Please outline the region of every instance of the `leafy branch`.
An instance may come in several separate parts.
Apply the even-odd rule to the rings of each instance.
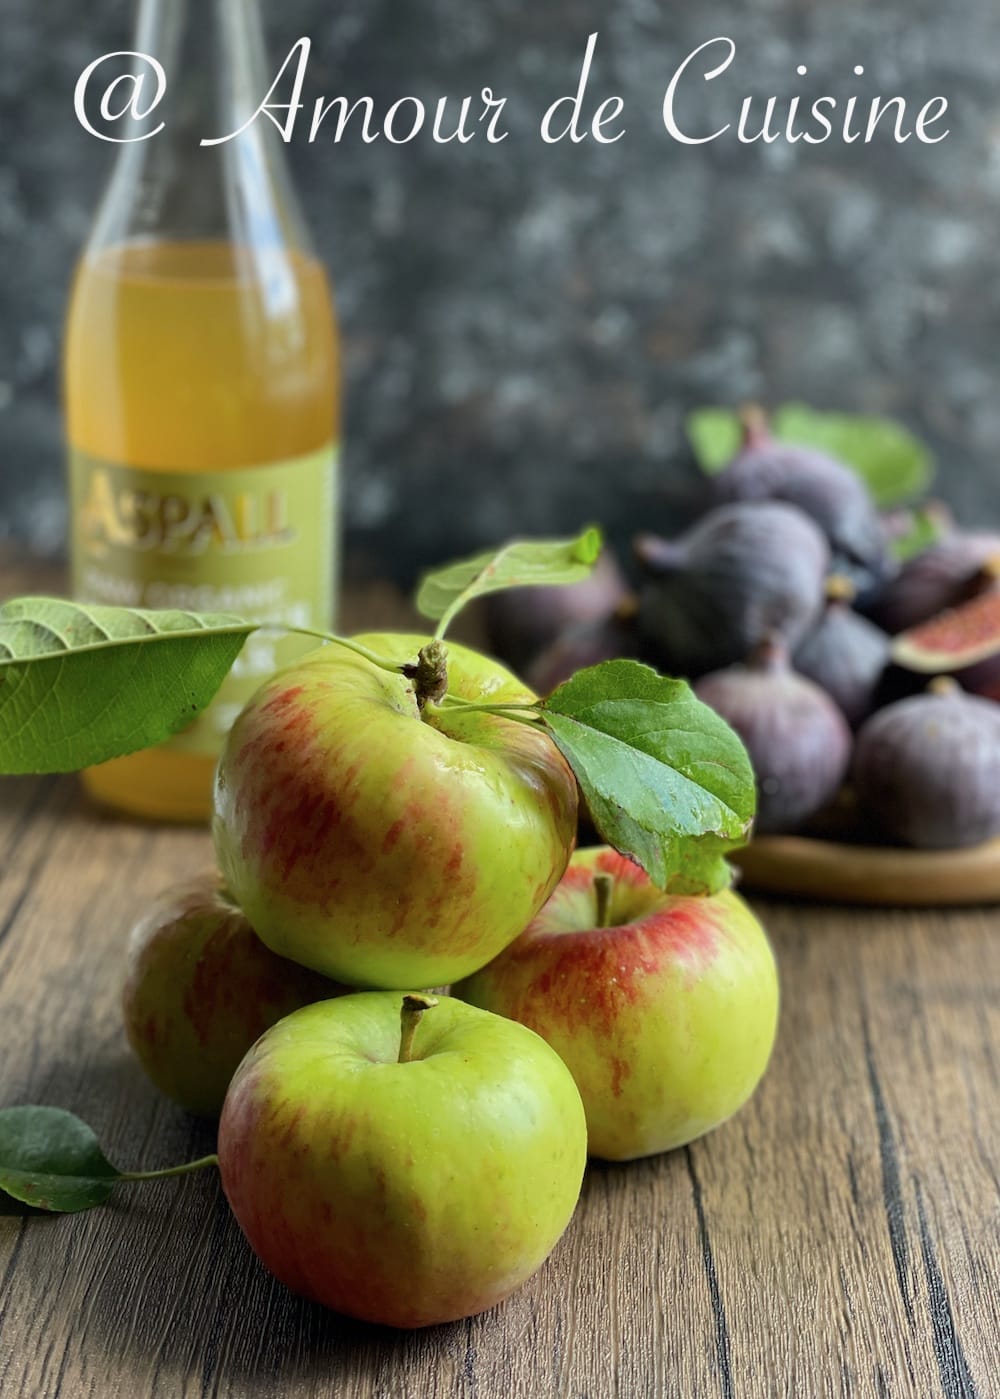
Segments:
[[[754,812],[754,781],[748,757],[736,734],[681,681],[667,679],[635,661],[611,661],[580,672],[546,699],[513,705],[468,702],[448,693],[444,646],[439,639],[460,610],[475,598],[504,588],[572,583],[589,575],[601,549],[600,532],[590,529],[573,540],[516,542],[426,577],[416,598],[421,612],[439,622],[437,638],[406,663],[380,656],[356,640],[305,630],[318,641],[344,648],[414,686],[420,702],[448,713],[472,709],[512,722],[543,727],[573,769],[595,825],[605,841],[639,861],[658,885],[680,893],[712,893],[730,881],[724,855],[746,841]],[[261,624],[230,615],[91,607],[57,599],[26,598],[0,606],[0,773],[65,772],[96,764],[158,744],[180,730],[210,703],[246,640]]]

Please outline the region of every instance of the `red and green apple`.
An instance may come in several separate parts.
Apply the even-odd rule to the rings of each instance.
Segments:
[[[219,1114],[231,1077],[248,1049],[277,1020],[303,1005],[339,994],[345,989],[316,973],[274,954],[259,940],[214,873],[194,878],[155,899],[133,928],[128,945],[123,1004],[126,1033],[131,1046],[150,1079],[166,1095],[191,1112],[206,1115]]]
[[[228,885],[257,932],[273,951],[351,985],[391,989],[445,984],[476,970],[497,955],[534,917],[563,875],[575,839],[578,799],[574,774],[546,733],[505,716],[417,701],[413,680],[334,645],[311,654],[267,682],[238,717],[221,756],[216,783],[214,833],[217,854]],[[500,665],[461,645],[448,645],[449,692],[455,698],[492,704],[531,704],[536,697]],[[357,638],[366,648],[401,665],[416,657],[426,638],[384,634]]]
[[[423,1327],[478,1313],[500,1302],[540,1267],[566,1229],[578,1199],[586,1158],[586,1122],[573,1078],[551,1047],[525,1027],[450,999],[377,992],[352,995],[297,1011],[269,1030],[247,1055],[231,1083],[220,1122],[218,1155],[225,1194],[248,1241],[265,1266],[293,1291],[353,1317],[399,1327]]]
[[[572,1071],[586,1108],[591,1155],[621,1161],[677,1148],[716,1127],[747,1102],[765,1071],[776,1035],[779,995],[776,964],[765,932],[744,901],[731,891],[700,897],[671,896],[656,888],[639,865],[607,848],[579,850],[555,893],[524,933],[487,967],[454,987],[452,993],[470,1003],[521,1022],[546,1038]]]

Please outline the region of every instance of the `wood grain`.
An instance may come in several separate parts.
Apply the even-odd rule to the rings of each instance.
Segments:
[[[784,985],[781,1033],[771,1070],[752,1105],[716,1133],[683,1151],[627,1166],[592,1165],[574,1224],[543,1271],[501,1309],[465,1323],[408,1335],[355,1325],[289,1295],[263,1271],[244,1244],[212,1174],[145,1186],[88,1215],[55,1219],[11,1211],[0,1216],[0,1393],[4,1399],[281,1399],[326,1396],[521,1397],[675,1396],[679,1399],[822,1396],[988,1399],[1000,1392],[995,1349],[1000,1323],[1000,1127],[996,1110],[1000,1056],[1000,919],[992,912],[842,911],[777,902],[758,905],[775,941]],[[213,1132],[159,1099],[128,1055],[117,1009],[123,942],[131,922],[155,890],[205,865],[210,849],[205,832],[140,826],[95,814],[70,779],[0,782],[0,1103],[54,1103],[84,1115],[121,1166],[158,1167],[210,1151]]]

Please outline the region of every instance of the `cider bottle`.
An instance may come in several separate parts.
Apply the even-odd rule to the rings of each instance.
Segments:
[[[72,589],[80,600],[141,607],[223,612],[328,630],[332,624],[336,572],[339,422],[339,346],[330,288],[310,241],[291,187],[279,134],[264,112],[252,120],[270,85],[258,0],[140,0],[136,51],[156,57],[168,78],[164,98],[146,126],[159,132],[123,144],[76,276],[66,331],[65,398],[69,454]],[[209,816],[214,767],[225,733],[241,706],[266,676],[311,644],[273,631],[254,634],[209,711],[160,749],[113,761],[84,775],[97,800],[125,812],[161,819],[198,820]]]

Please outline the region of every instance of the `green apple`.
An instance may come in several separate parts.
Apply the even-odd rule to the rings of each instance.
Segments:
[[[217,1116],[234,1071],[255,1040],[281,1017],[310,1002],[328,999],[345,989],[318,974],[275,955],[257,937],[214,873],[191,879],[156,899],[133,928],[128,945],[123,1007],[127,1039],[147,1074],[160,1090],[190,1112]]]
[[[333,644],[307,656],[266,683],[237,718],[221,757],[216,781],[214,835],[218,858],[229,887],[260,936],[276,952],[352,985],[389,989],[446,984],[483,966],[524,929],[558,883],[574,843],[578,803],[576,782],[567,763],[543,731],[495,714],[418,704],[412,681]],[[463,646],[448,646],[450,693],[465,700],[528,704],[536,697],[502,667]],[[402,635],[368,635],[356,639],[372,651],[402,665],[415,659],[427,638]]]
[[[399,1327],[421,1327],[472,1315],[500,1302],[540,1267],[564,1232],[578,1199],[586,1157],[584,1109],[570,1073],[549,1046],[524,1027],[451,999],[378,992],[358,994],[299,1010],[268,1032],[252,1049],[233,1078],[221,1117],[218,1152],[224,1192],[250,1244],[267,1269],[294,1291],[350,1316]]]
[[[776,1033],[779,997],[777,970],[766,934],[744,901],[730,890],[711,897],[675,897],[660,892],[636,864],[608,848],[578,851],[556,893],[522,936],[486,968],[453,988],[454,995],[531,1027],[551,1044],[572,1071],[586,1108],[591,1155],[621,1161],[660,1152],[688,1143],[720,1124],[748,1100],[766,1069]]]

